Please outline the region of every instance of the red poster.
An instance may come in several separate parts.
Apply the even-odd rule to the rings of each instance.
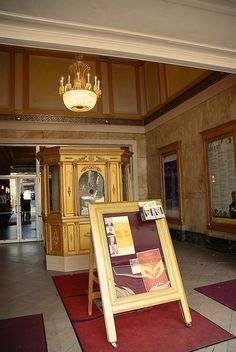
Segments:
[[[137,253],[137,257],[139,262],[141,274],[142,274],[144,284],[147,292],[165,289],[171,286],[163,263],[159,249],[153,249]]]

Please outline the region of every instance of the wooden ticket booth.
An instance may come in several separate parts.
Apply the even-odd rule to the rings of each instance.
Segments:
[[[38,154],[38,158],[41,162],[42,182],[42,214],[45,227],[46,257],[47,269],[58,271],[71,271],[88,269],[88,256],[90,241],[90,224],[88,215],[88,206],[90,203],[107,202],[112,202],[132,199],[132,190],[130,182],[130,160],[132,153],[127,148],[107,147],[89,147],[60,146],[42,149]]]

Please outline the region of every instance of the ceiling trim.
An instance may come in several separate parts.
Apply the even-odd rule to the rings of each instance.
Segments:
[[[118,30],[104,27],[92,26],[70,22],[48,19],[16,14],[0,11],[0,43],[4,44],[60,50],[118,57],[181,65],[221,71],[232,73],[236,73],[236,50],[222,47],[213,46],[209,46],[199,43],[173,39],[165,37],[161,37],[135,32]]]

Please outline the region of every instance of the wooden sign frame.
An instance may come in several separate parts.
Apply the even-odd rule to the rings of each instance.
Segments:
[[[96,262],[104,315],[107,337],[108,341],[116,348],[118,345],[114,318],[114,314],[135,310],[156,305],[173,301],[179,301],[184,321],[187,327],[191,326],[192,321],[177,262],[168,227],[165,217],[149,221],[142,221],[139,209],[139,202],[101,203],[89,204],[89,210],[92,233],[92,238]],[[158,252],[161,259],[163,279],[156,283],[150,290],[149,284],[154,279],[149,280],[143,272],[144,264],[138,267],[143,269],[140,271],[135,266],[133,277],[139,276],[139,280],[135,278],[133,282],[137,283],[138,294],[121,295],[117,294],[117,284],[114,280],[118,277],[115,273],[119,269],[133,270],[132,266],[127,265],[130,261],[125,258],[142,258],[150,254],[155,256]],[[111,252],[110,241],[107,225],[109,221],[114,222],[123,220],[123,240],[121,232],[122,247],[120,249],[124,252],[119,254],[119,242],[117,252]],[[161,201],[157,198],[156,205],[161,207]],[[157,287],[165,281],[165,286]],[[141,237],[141,248],[138,243]],[[140,283],[144,290],[138,287]],[[136,251],[136,242],[139,249]],[[123,260],[125,265],[120,264]],[[137,271],[141,272],[136,276]],[[130,246],[130,241],[134,244]],[[151,242],[151,247],[147,242]]]

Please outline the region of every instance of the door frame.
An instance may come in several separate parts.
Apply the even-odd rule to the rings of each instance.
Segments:
[[[17,225],[16,234],[16,239],[10,240],[0,240],[0,243],[12,243],[31,242],[40,241],[43,239],[42,236],[42,230],[41,232],[42,226],[41,222],[42,220],[40,212],[39,214],[39,209],[41,208],[39,204],[40,196],[39,198],[40,191],[38,185],[39,185],[38,178],[36,174],[20,174],[16,175],[0,175],[0,180],[16,180],[16,185],[17,191],[16,189],[17,204],[16,204],[18,208],[19,209],[19,205],[21,208],[20,201],[20,180],[29,179],[30,179],[34,180],[35,188],[35,214],[36,238],[28,239],[23,239],[22,236],[22,218],[21,220],[22,209],[18,210],[16,211],[16,227]]]

